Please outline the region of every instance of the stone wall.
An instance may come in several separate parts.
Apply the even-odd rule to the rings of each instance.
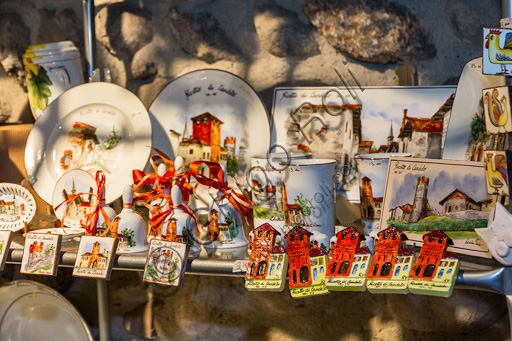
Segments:
[[[269,109],[274,87],[285,85],[342,85],[335,69],[353,85],[350,70],[361,85],[396,85],[398,65],[416,65],[420,85],[456,84],[460,73],[466,62],[481,55],[481,26],[499,25],[500,1],[436,0],[421,2],[410,0],[337,0],[273,0],[251,1],[227,0],[136,0],[118,1],[96,0],[96,66],[111,69],[114,83],[124,86],[139,96],[147,108],[163,87],[176,77],[196,69],[211,68],[226,70],[243,78],[258,91]],[[372,295],[368,293],[333,293],[328,296],[295,301],[286,293],[251,293],[244,290],[242,278],[218,278],[186,275],[183,288],[177,289],[141,283],[141,272],[115,272],[109,285],[114,341],[156,336],[161,339],[248,339],[293,340],[316,339],[371,340],[421,339],[426,340],[506,339],[511,335],[503,296],[480,292],[456,290],[451,298],[445,299],[408,295]],[[0,6],[0,113],[11,115],[9,121],[32,122],[28,107],[21,56],[28,45],[70,39],[84,52],[81,2],[65,0],[1,0]],[[53,280],[52,286],[59,287],[83,314],[96,332],[97,318],[94,302],[95,283],[92,279]],[[20,278],[18,271],[11,266],[3,276],[7,279]],[[68,270],[59,269],[60,277]]]

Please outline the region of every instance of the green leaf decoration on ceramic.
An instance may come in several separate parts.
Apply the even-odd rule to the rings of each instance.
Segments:
[[[27,87],[31,102],[32,106],[38,109],[43,110],[47,107],[48,103],[48,99],[51,95],[51,91],[49,87],[52,83],[46,72],[44,68],[40,67],[38,73],[34,75],[33,71],[30,71],[30,75],[27,79]]]
[[[110,150],[115,148],[115,147],[121,143],[122,137],[116,130],[115,126],[113,126],[113,128],[111,132],[109,132],[109,136],[104,142],[104,146],[106,150]]]

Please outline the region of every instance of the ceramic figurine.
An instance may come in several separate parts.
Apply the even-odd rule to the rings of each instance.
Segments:
[[[326,286],[328,290],[339,291],[362,291],[366,290],[366,277],[372,257],[370,250],[366,247],[361,247],[361,241],[366,240],[363,234],[353,227],[347,227],[336,234],[337,239],[332,253],[332,258],[327,267],[326,282]]]
[[[253,230],[253,239],[250,259],[247,268],[245,286],[248,291],[283,291],[285,286],[286,278],[287,255],[284,247],[275,245],[277,236],[281,234],[268,223],[264,223]]]
[[[162,225],[161,235],[162,239],[169,241],[187,243],[190,247],[190,252],[199,252],[200,248],[198,242],[197,227],[195,222],[191,215],[184,210],[183,207],[188,207],[183,204],[181,200],[182,193],[178,185],[174,185],[171,189],[171,197],[173,205],[172,212],[167,216]]]
[[[437,230],[423,235],[423,246],[422,246],[417,260],[412,267],[409,277],[408,288],[411,293],[436,296],[447,297],[451,296],[460,266],[458,258],[455,253],[446,251],[447,245],[453,245],[452,241],[443,231]]]
[[[325,285],[326,268],[328,264],[328,255],[322,248],[309,248],[310,240],[312,233],[299,226],[294,226],[285,236],[287,241],[289,266],[288,273],[290,293],[295,298],[301,298],[311,296],[321,295],[329,293]]]
[[[223,191],[219,190],[215,198],[209,208],[209,218],[207,241],[204,245],[205,248],[229,248],[240,247],[248,245],[248,242],[244,234],[242,218],[240,214],[231,203],[226,196]],[[227,182],[227,175],[224,171],[224,181]]]
[[[497,203],[493,221],[489,221],[487,228],[478,228],[474,230],[486,244],[491,254],[497,261],[506,266],[512,266],[512,216],[502,204]]]
[[[134,210],[133,201],[133,191],[131,185],[126,185],[123,190],[123,209],[113,220],[110,227],[111,235],[113,237],[117,236],[119,242],[117,249],[117,253],[130,253],[146,251],[148,250],[148,245],[146,227],[146,223],[140,214]]]
[[[408,294],[407,286],[409,275],[413,261],[413,252],[408,248],[402,248],[402,244],[407,238],[404,233],[394,226],[391,226],[377,233],[377,240],[374,247],[375,251],[374,255],[367,278],[367,289],[372,293],[397,293]]]

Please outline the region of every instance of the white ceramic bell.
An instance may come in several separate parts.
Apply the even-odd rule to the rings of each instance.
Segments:
[[[240,247],[248,245],[248,242],[244,234],[242,219],[239,212],[234,207],[227,198],[221,198],[225,194],[221,191],[218,191],[217,196],[210,205],[209,210],[207,236],[207,240],[204,244],[205,248],[229,248]],[[227,182],[227,175],[224,170],[224,182]]]
[[[110,222],[112,222],[117,215],[117,214],[114,209],[109,206],[105,203],[105,189],[104,187],[102,193],[98,193],[99,197],[101,198],[100,201],[100,206],[106,214]],[[98,218],[96,226],[95,234],[98,235],[102,234],[108,227],[104,217],[102,213],[100,211],[98,214]]]
[[[117,235],[119,240],[117,253],[130,253],[146,251],[148,250],[148,246],[146,224],[141,215],[134,210],[133,203],[133,191],[131,185],[126,185],[123,190],[123,209],[114,219],[111,225],[111,236]]]
[[[192,217],[180,208],[173,208],[171,213],[162,225],[162,238],[166,240],[182,242],[187,242],[190,247],[189,252],[199,252],[200,248],[198,242],[197,228]],[[171,188],[171,198],[174,206],[178,206],[182,204],[181,199],[181,189],[176,185]]]

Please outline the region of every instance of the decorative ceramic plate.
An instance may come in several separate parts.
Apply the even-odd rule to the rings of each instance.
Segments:
[[[179,77],[167,85],[156,98],[150,107],[149,112],[153,128],[153,145],[174,160],[180,154],[187,162],[193,159],[213,161],[225,166],[229,174],[236,175],[238,183],[245,183],[245,171],[249,169],[251,155],[266,153],[270,145],[271,137],[269,120],[266,108],[257,93],[242,79],[226,71],[206,69],[192,72]]]
[[[505,77],[501,76],[487,75],[482,75],[482,57],[469,61],[465,66],[461,74],[458,84],[446,135],[446,139],[444,144],[443,159],[462,160],[471,160],[474,153],[473,144],[470,140],[471,132],[471,123],[473,118],[476,113],[483,114],[482,91],[485,88],[495,87],[505,85]]]
[[[53,189],[59,177],[68,170],[79,168],[89,172],[94,176],[97,170],[103,170],[106,177],[106,202],[110,203],[120,196],[125,185],[132,182],[132,169],[144,169],[151,152],[151,123],[146,109],[139,99],[132,93],[124,88],[111,83],[96,82],[77,86],[68,90],[58,97],[42,112],[31,131],[28,138],[25,153],[25,164],[29,180],[39,196],[49,204],[52,199]]]
[[[5,183],[0,183],[0,229],[16,231],[22,229],[26,223],[29,223],[34,217],[36,210],[36,204],[33,196],[27,189],[17,184]]]
[[[85,234],[86,230],[84,228],[74,227],[69,227],[61,228],[63,227],[59,227],[57,228],[52,228],[42,229],[30,231],[31,233],[52,234],[58,234],[62,235],[62,240],[64,241],[68,241],[74,238]]]
[[[90,213],[97,200],[96,196],[97,188],[96,182],[94,177],[86,171],[79,169],[74,169],[66,172],[58,179],[53,191],[52,204],[56,217],[61,220],[66,213],[65,221],[63,221],[63,226],[68,227],[81,227],[80,221],[86,214]],[[72,200],[68,203],[64,202],[69,199]]]

